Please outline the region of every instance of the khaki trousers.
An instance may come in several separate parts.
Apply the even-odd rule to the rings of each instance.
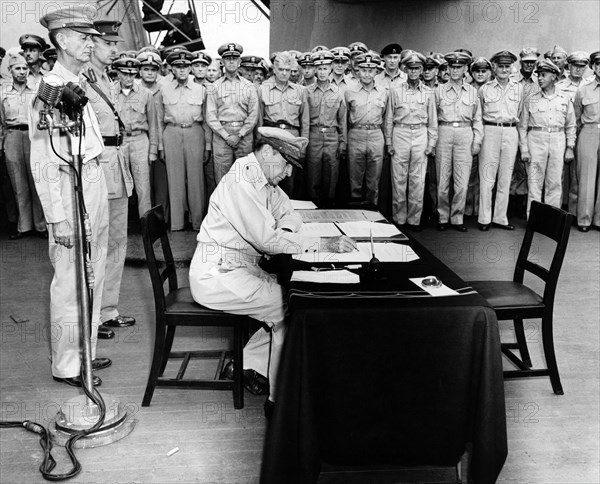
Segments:
[[[213,154],[214,178],[215,187],[219,184],[220,180],[225,176],[231,167],[235,160],[246,156],[252,152],[253,148],[253,137],[252,133],[248,133],[245,137],[241,139],[239,143],[235,149],[230,147],[218,133],[213,132],[212,150]],[[225,126],[226,131],[231,134],[236,134],[240,131],[241,127],[235,127]]]
[[[577,143],[577,178],[579,182],[578,190],[577,211],[577,222],[579,226],[587,226],[591,225],[600,226],[600,179],[598,166],[600,162],[600,130],[597,125],[591,124],[587,124],[582,126]]]
[[[348,166],[351,194],[351,198],[361,199],[363,196],[363,186],[366,186],[366,199],[377,206],[379,195],[379,183],[382,169],[384,148],[384,139],[383,132],[379,129],[368,130],[364,129],[350,129],[348,132]]]
[[[151,207],[150,169],[149,158],[149,141],[146,132],[138,135],[130,137],[124,137],[121,149],[126,162],[130,170],[134,181],[134,185],[138,200],[138,211],[140,217],[146,213]]]
[[[337,157],[337,152],[339,145],[339,136],[337,132],[332,130],[324,132],[317,128],[311,128],[310,130],[305,169],[306,169],[306,177],[307,195],[311,200],[326,199],[334,199],[339,175],[339,160]]]

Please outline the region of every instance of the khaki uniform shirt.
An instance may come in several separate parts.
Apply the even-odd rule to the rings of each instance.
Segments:
[[[331,78],[331,82],[339,87],[340,89],[345,90],[354,85],[356,85],[356,80],[352,78],[347,74],[345,74],[340,80],[336,79],[332,74]]]
[[[473,131],[473,145],[480,145],[483,137],[483,128],[481,112],[481,106],[477,94],[477,90],[469,84],[465,83],[459,86],[452,82],[448,82],[437,86],[435,91],[438,123],[443,122],[451,123],[456,122],[467,123],[471,124]]]
[[[396,81],[402,82],[407,80],[407,75],[402,70],[398,69],[397,73],[393,76],[388,73],[387,69],[378,74],[374,78],[375,82],[383,86],[384,87],[389,88],[391,84]]]
[[[132,88],[128,94],[125,94],[119,85],[117,88],[117,109],[126,131],[135,131],[140,130],[146,132],[150,143],[149,152],[150,155],[157,155],[158,145],[158,128],[157,107],[153,95],[149,90],[134,83]]]
[[[345,146],[347,138],[347,124],[346,120],[347,114],[347,109],[344,100],[343,92],[337,85],[330,83],[323,87],[317,83],[307,87],[309,109],[310,111],[310,126],[331,127],[337,128],[340,145]]]
[[[278,85],[273,77],[263,82],[258,91],[259,105],[259,126],[263,125],[266,119],[274,123],[280,122],[284,122],[299,129],[301,136],[308,138],[310,122],[310,118],[307,95],[305,88],[294,83],[288,82],[283,88]]]
[[[600,124],[600,85],[598,79],[594,78],[591,82],[579,87],[577,91],[573,103],[578,127],[584,124]]]
[[[31,101],[37,92],[34,85],[27,81],[22,90],[16,88],[12,82],[8,83],[3,83],[0,88],[0,147],[3,146],[6,128],[12,126],[28,124],[28,108]]]
[[[479,96],[482,107],[482,116],[484,122],[499,123],[518,123],[523,108],[524,98],[524,93],[523,88],[519,83],[510,80],[504,89],[495,78],[484,85],[479,89]]]
[[[383,126],[388,98],[388,93],[387,89],[374,83],[368,91],[361,82],[348,88],[344,93],[344,97],[348,112],[348,120],[351,125],[355,124],[366,125],[376,125]]]
[[[582,78],[579,83],[575,83],[569,78],[563,79],[555,84],[555,87],[559,89],[568,95],[571,100],[573,100],[577,91],[579,87],[588,83],[592,80],[587,80]]]

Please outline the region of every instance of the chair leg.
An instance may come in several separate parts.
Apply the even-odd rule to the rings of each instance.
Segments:
[[[163,375],[166,368],[174,339],[175,332],[176,326],[168,326],[165,341],[162,357],[162,361],[161,363],[159,376]]]
[[[150,373],[148,379],[147,385],[143,399],[142,404],[143,407],[149,406],[154,392],[159,375],[159,373],[161,366],[161,362],[163,359],[163,354],[165,342],[165,327],[164,320],[156,323],[156,328],[154,350]]]
[[[564,393],[560,379],[553,342],[553,319],[552,314],[542,317],[542,331],[543,345],[546,362],[549,373],[552,386],[554,393],[558,395],[564,395]]]
[[[234,409],[242,409],[244,405],[243,367],[243,353],[244,339],[246,335],[247,324],[236,324],[234,327],[234,355],[233,359],[234,363],[234,382],[233,389]]]
[[[528,348],[525,335],[523,322],[523,318],[514,318],[514,326],[516,338],[519,348],[521,359],[523,363],[526,367],[531,368],[532,366],[531,359]]]

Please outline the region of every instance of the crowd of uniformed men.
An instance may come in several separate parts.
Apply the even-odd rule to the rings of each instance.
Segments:
[[[104,95],[90,98],[99,120],[105,148],[118,151],[107,177],[109,196],[115,207],[111,216],[120,227],[115,240],[126,238],[127,199],[135,188],[140,216],[154,204],[165,206],[173,232],[188,227],[199,230],[212,191],[236,159],[251,153],[258,126],[275,126],[309,139],[303,172],[297,170],[281,185],[290,197],[317,200],[330,205],[341,199],[365,199],[379,206],[397,224],[419,232],[423,217],[435,220],[440,231],[450,227],[466,232],[462,217],[476,215],[481,231],[493,225],[510,230],[509,215],[526,215],[531,200],[540,200],[575,213],[580,231],[600,226],[600,188],[598,170],[600,53],[568,52],[557,46],[542,56],[536,48],[524,48],[518,56],[503,50],[486,59],[461,48],[444,55],[433,53],[426,55],[390,43],[377,54],[359,41],[344,47],[317,46],[310,52],[287,51],[274,53],[268,61],[256,56],[244,56],[243,47],[235,42],[220,46],[217,60],[203,52],[190,52],[178,46],[159,51],[154,47],[122,52],[119,48],[118,22],[103,21],[94,23],[104,42],[95,44],[93,59],[84,73]],[[46,224],[30,170],[27,105],[36,93],[36,84],[53,65],[57,54],[39,35],[23,34],[19,40],[21,49],[10,49],[6,60],[11,79],[3,79],[0,108],[3,158],[1,191],[8,218],[15,226],[9,238],[16,239],[31,231],[46,238]]]

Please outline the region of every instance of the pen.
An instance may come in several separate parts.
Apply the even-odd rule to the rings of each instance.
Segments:
[[[370,244],[371,248],[372,258],[375,258],[374,250],[374,246],[372,233],[372,229],[370,229]]]

